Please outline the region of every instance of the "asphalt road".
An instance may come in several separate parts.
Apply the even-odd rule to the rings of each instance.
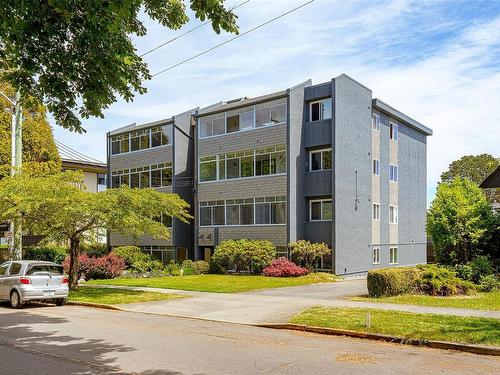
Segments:
[[[171,374],[399,374],[498,374],[500,359],[496,357],[482,356],[456,352],[413,347],[346,338],[325,336],[286,331],[280,331],[241,325],[180,318],[68,306],[62,307],[29,307],[16,311],[0,305],[0,373],[4,375],[17,374],[43,375],[112,374],[142,374],[146,375]]]

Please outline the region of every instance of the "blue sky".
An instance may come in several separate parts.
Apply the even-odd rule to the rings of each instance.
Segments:
[[[149,93],[136,97],[132,104],[120,100],[105,111],[105,118],[84,120],[86,134],[78,135],[54,125],[55,137],[65,144],[97,159],[105,160],[105,133],[113,129],[134,122],[140,123],[166,118],[191,108],[243,96],[255,96],[287,88],[311,78],[316,83],[326,81],[342,73],[346,73],[371,88],[374,96],[380,98],[433,129],[435,134],[428,141],[428,201],[432,199],[437,181],[450,162],[466,154],[490,153],[500,157],[500,1],[341,1],[318,0],[289,15],[207,54],[156,77],[145,83]],[[155,73],[231,37],[225,33],[218,35],[207,25],[146,56],[151,72]],[[239,17],[238,23],[242,32],[305,2],[288,0],[252,0],[235,10]],[[137,51],[141,53],[201,23],[190,14],[191,20],[181,31],[172,31],[144,18],[148,33],[146,37],[134,38]],[[244,0],[227,0],[228,5],[239,5]]]

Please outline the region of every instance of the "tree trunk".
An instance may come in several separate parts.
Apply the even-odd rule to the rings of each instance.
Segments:
[[[69,278],[69,290],[73,290],[77,289],[78,285],[78,257],[80,253],[80,238],[70,238],[70,257]]]

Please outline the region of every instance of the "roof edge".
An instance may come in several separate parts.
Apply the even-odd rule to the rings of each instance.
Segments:
[[[429,128],[396,109],[381,100],[375,97],[372,101],[373,106],[393,116],[406,123],[415,129],[423,133],[428,136],[432,135],[433,133],[432,129]]]

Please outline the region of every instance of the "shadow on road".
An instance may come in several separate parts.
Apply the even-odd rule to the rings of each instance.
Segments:
[[[37,361],[55,364],[61,369],[61,373],[72,375],[95,374],[105,375],[112,374],[127,374],[117,366],[113,353],[131,352],[137,349],[121,344],[114,344],[101,339],[89,339],[61,334],[59,332],[47,330],[47,326],[52,325],[56,326],[69,323],[68,319],[61,317],[44,316],[38,313],[29,313],[33,309],[37,310],[41,305],[28,306],[18,310],[5,311],[8,307],[3,304],[0,308],[0,351],[4,348],[13,353],[19,353],[19,358],[16,354],[8,358],[12,369],[17,369],[16,374],[25,374],[32,365],[35,372],[43,373],[43,366],[37,367]],[[180,373],[162,369],[158,370],[153,369],[133,374],[154,375],[175,375]],[[17,363],[22,358],[32,358],[33,363]],[[1,368],[6,369],[4,361]],[[127,329],[124,326],[116,329]],[[43,328],[38,331],[37,327]]]

